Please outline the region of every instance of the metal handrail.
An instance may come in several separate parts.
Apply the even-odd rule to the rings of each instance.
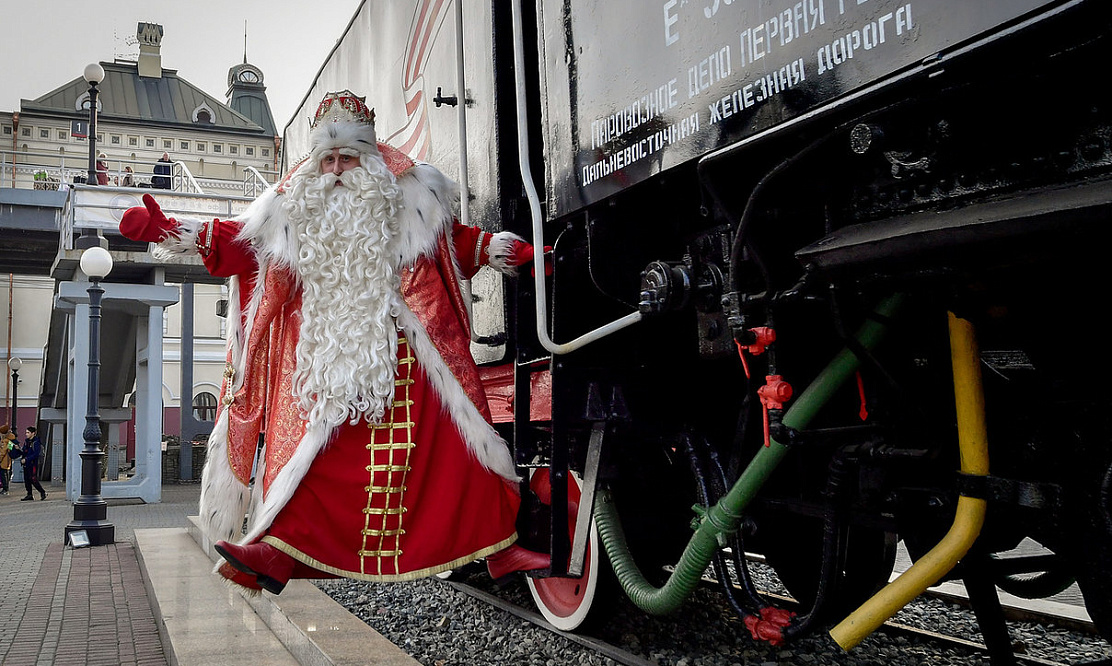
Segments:
[[[88,173],[88,155],[32,151],[13,150],[0,148],[0,187],[24,189],[60,189],[63,185],[84,183]],[[154,174],[145,170],[151,168],[152,163],[145,160],[134,160],[119,158],[108,158],[110,183],[119,183],[127,174],[123,167],[133,166],[133,187],[147,187]],[[197,193],[207,190],[230,190],[241,191],[244,186],[242,181],[210,178],[197,178],[190,174],[185,180],[186,190],[193,187]],[[249,170],[255,173],[266,184],[266,175],[247,165],[244,169],[245,177]],[[34,177],[36,173],[44,173],[46,177],[37,181]],[[266,173],[276,177],[276,173]]]
[[[270,183],[265,178],[262,174],[253,167],[249,166],[244,168],[243,195],[249,197],[254,197],[258,196],[260,187],[264,191],[270,187]]]
[[[173,189],[180,192],[191,192],[201,194],[205,193],[197,182],[184,162],[180,160],[173,162],[174,172],[172,178],[175,186]],[[190,185],[191,190],[186,190],[184,186],[186,184]]]

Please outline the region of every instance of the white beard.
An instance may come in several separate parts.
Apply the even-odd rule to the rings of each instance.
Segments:
[[[400,281],[391,250],[397,230],[397,214],[401,206],[401,195],[393,176],[382,162],[372,162],[369,166],[350,169],[339,177],[344,186],[336,186],[337,175],[298,172],[291,180],[285,205],[297,236],[298,257],[294,267],[302,288],[301,318],[294,376],[294,394],[306,419],[332,428],[346,421],[355,424],[362,418],[379,423],[393,398],[397,356],[397,326],[400,298]]]

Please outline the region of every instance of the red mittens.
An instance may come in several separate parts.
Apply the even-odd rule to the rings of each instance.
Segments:
[[[172,218],[167,218],[154,198],[148,194],[143,194],[144,207],[133,207],[126,210],[119,225],[120,233],[131,240],[159,243],[171,235],[177,237],[178,223]]]
[[[518,267],[533,262],[535,258],[533,245],[524,241],[513,242],[508,264],[511,266]],[[544,246],[544,265],[545,275],[552,275],[551,246]],[[532,272],[535,274],[535,267]]]

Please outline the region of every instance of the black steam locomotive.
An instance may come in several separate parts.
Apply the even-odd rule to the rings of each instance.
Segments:
[[[529,581],[548,619],[568,630],[589,619],[604,595],[597,583],[613,570],[626,594],[649,613],[674,610],[709,565],[753,634],[776,642],[835,622],[834,637],[847,649],[924,588],[944,578],[963,579],[994,654],[1011,653],[994,588],[1037,599],[1078,584],[1098,630],[1112,638],[1112,393],[1104,316],[1111,281],[1101,263],[1112,232],[1112,112],[1099,75],[1112,58],[1112,6],[1098,0],[653,0],[517,0],[465,7],[419,0],[409,9],[364,2],[305,101],[331,89],[364,90],[378,111],[380,136],[462,178],[470,223],[509,229],[551,248],[552,273],[474,285],[476,348],[502,430],[532,477],[533,499],[520,527],[524,539],[554,554],[551,575]],[[793,617],[770,608],[748,578],[746,553],[761,553],[802,606]],[[887,588],[900,541],[916,564]],[[1020,543],[1041,545],[1036,555],[1015,555]],[[292,123],[286,136],[295,146],[304,130]]]

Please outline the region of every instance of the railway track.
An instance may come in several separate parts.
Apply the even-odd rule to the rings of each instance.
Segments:
[[[466,579],[446,581],[452,588],[487,605],[497,608],[540,628],[560,636],[588,650],[611,659],[614,663],[631,666],[661,666],[662,662],[650,660],[620,644],[589,635],[564,632],[554,627],[529,606],[524,606],[513,598],[518,595],[510,589],[487,585],[480,576]],[[967,638],[930,630],[896,621],[888,621],[877,631],[885,640],[898,644],[929,646],[932,651],[961,653],[968,656],[968,662],[988,663],[988,649],[983,643]],[[1025,654],[1015,654],[1014,664],[1036,666],[1112,666],[1112,659],[1080,661],[1061,661]],[[847,656],[829,641],[819,640],[829,651],[828,657],[832,663],[839,663]],[[773,594],[766,595],[780,606],[795,603],[791,598]],[[716,580],[703,578],[707,588],[718,586]],[[745,634],[745,628],[734,622],[740,633]],[[1052,624],[1054,618],[1046,617],[1044,621]],[[779,663],[797,663],[792,660]]]
[[[657,662],[651,661],[611,643],[590,636],[561,631],[549,623],[539,614],[529,609],[468,584],[458,581],[446,581],[448,585],[460,592],[529,622],[538,627],[543,628],[606,657],[623,666],[660,666]]]

